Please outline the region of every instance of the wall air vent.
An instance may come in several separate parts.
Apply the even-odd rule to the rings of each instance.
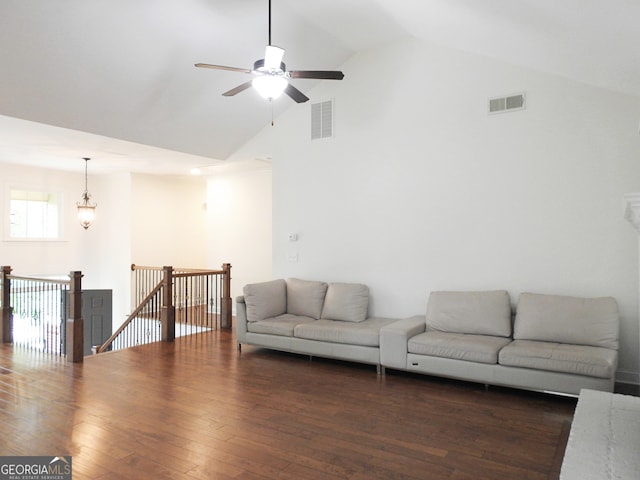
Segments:
[[[521,110],[525,108],[525,94],[523,93],[502,97],[498,97],[489,99],[489,114],[509,112],[512,111]]]
[[[311,105],[311,140],[317,139],[333,137],[333,100],[329,100],[327,101],[315,103]]]

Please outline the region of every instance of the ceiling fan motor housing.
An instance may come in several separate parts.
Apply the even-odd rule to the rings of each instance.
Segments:
[[[269,73],[282,73],[286,72],[286,65],[282,62],[280,62],[280,68],[277,70],[268,70],[264,68],[265,61],[264,59],[260,59],[256,61],[255,60],[253,70],[258,72]]]

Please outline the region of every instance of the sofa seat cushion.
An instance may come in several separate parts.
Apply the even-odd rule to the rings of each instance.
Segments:
[[[287,294],[287,307],[286,312],[289,314],[304,316],[319,319],[321,315],[328,284],[323,282],[303,280],[294,278],[286,278]]]
[[[294,336],[300,338],[335,343],[375,347],[379,347],[379,332],[382,327],[397,321],[397,319],[375,318],[370,318],[360,322],[353,322],[326,320],[322,319],[314,322],[297,325],[294,331]]]
[[[309,317],[289,314],[285,314],[279,316],[262,320],[255,322],[248,322],[247,327],[247,332],[286,336],[292,337],[294,334],[294,330],[297,325],[304,324],[316,321],[315,319]]]
[[[246,308],[247,322],[254,322],[273,317],[287,313],[287,306],[286,283],[284,279],[271,280],[273,281],[250,284],[244,286],[243,291]]]
[[[602,378],[613,378],[617,365],[617,354],[615,350],[599,347],[524,340],[515,340],[501,350],[499,356],[499,363],[502,365],[573,374]]]
[[[426,317],[426,331],[434,331],[492,336],[510,337],[512,333],[511,310],[510,298],[508,292],[504,290],[497,291],[437,291],[430,294],[427,306]]]
[[[587,298],[527,293],[521,293],[518,303],[514,329],[514,339],[523,340],[534,340],[546,342],[554,342],[617,349],[619,345],[618,339],[619,319],[617,301],[611,297]]]
[[[503,347],[511,342],[510,338],[482,335],[439,332],[432,331],[419,334],[408,339],[408,352],[416,354],[441,357],[495,365],[498,361],[498,353]]]
[[[369,299],[369,290],[367,286],[362,284],[348,283],[330,283],[327,290],[322,311],[321,319],[330,320],[336,320],[350,322],[361,322],[365,320],[367,316]]]

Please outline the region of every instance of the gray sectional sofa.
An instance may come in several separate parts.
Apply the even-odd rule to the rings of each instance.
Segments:
[[[386,367],[483,383],[577,396],[582,388],[607,391],[613,391],[618,357],[618,335],[619,321],[617,303],[612,297],[585,298],[527,293],[520,294],[513,325],[510,298],[506,291],[484,292],[431,292],[425,315],[405,319],[381,329],[381,362]]]
[[[366,285],[351,283],[328,283],[296,279],[279,279],[271,281],[246,285],[243,290],[244,295],[236,299],[236,328],[238,345],[249,344],[278,350],[376,365],[380,374],[379,332],[381,328],[392,323],[398,319],[368,317],[369,290]]]
[[[390,368],[482,383],[577,396],[582,388],[613,392],[618,356],[618,310],[616,300],[610,297],[588,298],[523,293],[519,296],[514,320],[509,294],[505,291],[457,292],[431,292],[425,314],[404,319],[368,318],[369,290],[364,284],[328,283],[294,279],[279,280],[245,285],[243,295],[237,298],[236,325],[238,345],[247,344],[291,352],[376,365],[379,374]]]

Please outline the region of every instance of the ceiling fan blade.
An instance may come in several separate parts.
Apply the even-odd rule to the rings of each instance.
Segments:
[[[195,67],[202,68],[206,68],[222,70],[237,72],[246,73],[250,73],[253,71],[249,69],[233,67],[210,64],[202,63],[197,63],[196,62]]]
[[[233,96],[251,87],[252,85],[252,81],[248,81],[222,94],[224,96]]]
[[[285,93],[296,102],[299,103],[303,103],[309,100],[309,98],[299,90],[295,87],[289,83],[285,89],[284,92]]]
[[[344,76],[343,72],[339,71],[318,71],[298,70],[288,71],[287,73],[290,78],[298,78],[332,80],[342,80]]]

